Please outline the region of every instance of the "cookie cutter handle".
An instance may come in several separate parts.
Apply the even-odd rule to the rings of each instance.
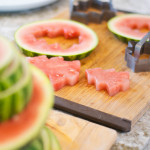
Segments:
[[[134,57],[137,59],[139,59],[140,53],[142,49],[143,44],[148,40],[150,41],[150,32],[148,32],[135,46]]]

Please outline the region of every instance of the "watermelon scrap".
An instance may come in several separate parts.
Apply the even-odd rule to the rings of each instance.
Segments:
[[[70,85],[72,86],[76,84],[78,82],[79,78],[80,67],[81,65],[79,60],[69,61],[64,61],[64,58],[62,57],[53,57],[49,59],[44,55],[40,56],[34,57],[27,57],[28,61],[32,64],[33,64],[43,71],[49,78],[52,84],[55,91],[59,90],[60,89],[66,85]]]
[[[119,92],[122,91],[126,91],[129,87],[129,73],[127,72],[116,72],[115,69],[112,69],[104,70],[100,68],[96,68],[92,69],[87,69],[85,73],[85,75],[88,81],[88,84],[94,84],[96,86],[96,90],[100,91],[101,90],[106,90],[110,96],[114,96],[115,95]]]
[[[78,60],[82,59],[87,56],[95,49],[98,44],[98,38],[95,32],[87,26],[81,23],[75,21],[59,19],[51,19],[53,20],[48,20],[35,22],[25,25],[24,25],[17,30],[15,34],[15,38],[17,45],[21,48],[23,53],[27,56],[31,57],[35,56],[46,55],[49,57],[53,57],[60,56],[64,57],[65,60]],[[77,38],[79,43],[75,43],[71,46],[65,49],[60,44],[56,42],[52,44],[51,42],[51,44],[44,38],[48,38],[50,41],[52,38],[61,37],[63,36],[66,39],[72,39]]]

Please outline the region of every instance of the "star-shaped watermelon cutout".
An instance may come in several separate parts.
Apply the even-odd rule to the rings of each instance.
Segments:
[[[115,95],[119,92],[122,91],[126,91],[129,87],[129,73],[127,72],[116,72],[115,69],[112,69],[104,70],[100,68],[96,68],[92,69],[87,69],[85,73],[86,77],[88,81],[88,84],[94,84],[96,86],[96,90],[100,91],[101,90],[106,90],[110,96],[114,96]]]
[[[52,84],[55,91],[59,90],[60,89],[66,85],[70,85],[72,86],[76,84],[78,82],[79,78],[80,67],[81,65],[79,60],[69,61],[65,61],[63,57],[53,57],[49,59],[46,56],[42,55],[44,56],[31,57],[27,57],[28,61],[32,64],[33,64],[44,72],[49,78]]]

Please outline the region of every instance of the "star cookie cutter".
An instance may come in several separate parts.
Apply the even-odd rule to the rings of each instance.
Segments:
[[[116,11],[113,9],[112,4],[112,0],[111,0],[108,2],[103,2],[100,0],[70,0],[70,17],[73,21],[74,20],[87,24],[90,22],[97,23],[101,23],[103,21],[108,21],[108,20],[116,15]],[[93,11],[88,12],[89,7],[90,8],[93,8],[97,10],[97,12]]]
[[[150,57],[146,59],[140,59],[140,57],[142,54],[146,54],[150,55],[150,32],[148,32],[139,42],[131,41],[128,42],[128,46],[125,51],[125,59],[127,62],[127,66],[134,72],[143,72],[150,71]]]

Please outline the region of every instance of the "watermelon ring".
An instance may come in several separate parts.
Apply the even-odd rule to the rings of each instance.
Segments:
[[[149,29],[150,32],[150,16],[146,15],[132,14],[127,14],[125,15],[120,15],[113,18],[109,20],[108,24],[108,28],[116,37],[122,41],[127,43],[127,42],[131,40],[136,41],[138,41],[145,36]]]
[[[65,58],[66,60],[70,60],[81,59],[87,56],[94,50],[98,43],[98,38],[95,32],[91,29],[85,25],[77,22],[76,21],[62,20],[47,20],[45,21],[36,22],[29,24],[25,25],[21,27],[17,30],[15,34],[15,38],[16,42],[18,45],[23,51],[25,55],[30,56],[47,55],[48,57],[57,56],[61,56]],[[42,37],[46,37],[44,36],[52,38],[59,36],[63,36],[67,39],[76,38],[78,38],[80,43],[72,45],[71,47],[67,49],[63,49],[58,43],[53,44],[49,44],[43,39],[39,39]]]
[[[31,98],[27,106],[23,111],[13,118],[4,122],[0,123],[0,149],[2,150],[19,149],[24,146],[26,145],[33,140],[38,136],[42,126],[43,126],[48,115],[49,109],[53,106],[54,100],[53,90],[48,78],[45,75],[45,74],[35,67],[32,67],[33,83],[33,93]],[[41,84],[40,86],[38,85]]]

